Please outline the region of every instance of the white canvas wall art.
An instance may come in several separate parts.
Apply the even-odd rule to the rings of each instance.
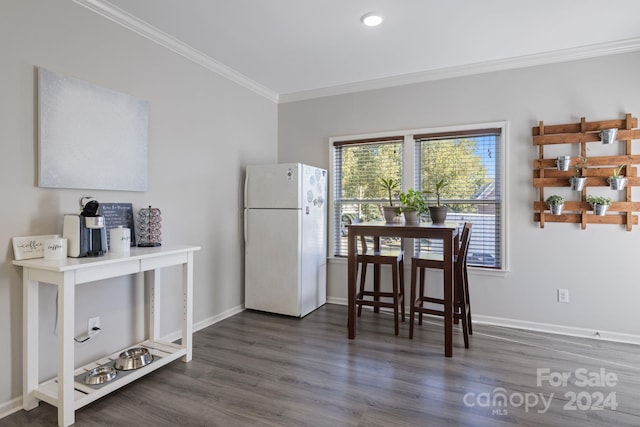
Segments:
[[[38,68],[38,117],[39,131],[38,156],[39,164],[38,185],[42,187],[134,191],[146,191],[148,184],[148,129],[149,107],[146,101],[42,68]]]

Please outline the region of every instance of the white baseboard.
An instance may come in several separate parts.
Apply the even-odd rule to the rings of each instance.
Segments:
[[[473,314],[473,323],[492,325],[526,330],[540,332],[576,337],[588,338],[592,339],[640,345],[640,336],[631,334],[575,327],[553,324],[525,321],[505,318],[477,315]]]
[[[244,305],[239,305],[217,315],[204,319],[193,324],[193,333],[198,331],[214,324],[218,322],[233,316],[245,310]],[[162,337],[161,339],[165,341],[172,342],[181,338],[182,330],[177,330]]]
[[[505,318],[473,314],[473,320],[474,324],[484,324],[504,327],[569,336],[624,343],[640,345],[640,335],[627,334],[615,332],[590,329],[553,324],[534,322]],[[327,303],[342,305],[347,305],[346,299],[342,298],[327,297]]]
[[[10,415],[23,409],[23,401],[22,397],[18,397],[6,402],[0,403],[0,419]]]

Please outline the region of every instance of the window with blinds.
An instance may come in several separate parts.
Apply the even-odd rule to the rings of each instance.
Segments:
[[[501,242],[502,238],[501,213],[502,208],[500,151],[501,147],[501,128],[415,135],[415,160],[416,188],[427,192],[428,204],[433,206],[437,203],[435,194],[430,194],[437,182],[443,179],[447,184],[442,190],[440,203],[448,207],[447,221],[472,222],[473,226],[467,261],[469,265],[493,268],[501,268]],[[442,252],[442,241],[422,239],[415,246],[415,251]]]
[[[389,199],[381,183],[381,178],[394,179],[402,185],[403,167],[403,136],[390,137],[334,142],[333,193],[333,222],[334,256],[347,256],[347,225],[351,223],[380,220],[384,219],[381,206],[389,204]],[[382,239],[381,246],[400,246],[399,239]],[[391,203],[399,206],[398,194],[392,194]]]

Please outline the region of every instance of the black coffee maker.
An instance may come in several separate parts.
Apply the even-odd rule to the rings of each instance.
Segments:
[[[79,215],[71,214],[64,215],[63,236],[68,239],[68,256],[73,257],[95,257],[104,255],[107,251],[107,243],[105,222],[104,217],[99,214],[99,204],[96,200],[83,198],[81,203],[82,207],[82,211]]]

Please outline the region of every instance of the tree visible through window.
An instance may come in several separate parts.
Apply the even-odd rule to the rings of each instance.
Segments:
[[[417,163],[419,167],[417,173],[417,187],[428,192],[434,189],[436,183],[443,179],[447,184],[441,193],[441,204],[449,207],[447,219],[460,222],[471,221],[473,225],[467,264],[480,266],[500,268],[501,255],[500,251],[501,231],[500,217],[501,203],[499,158],[501,128],[495,129],[482,129],[470,131],[419,135],[414,136]],[[416,246],[416,251],[442,252],[442,242],[437,240],[421,239]],[[435,196],[429,193],[429,204],[435,204]]]
[[[440,203],[448,207],[447,221],[465,222],[470,221],[473,225],[468,260],[470,265],[492,268],[502,268],[503,257],[502,184],[502,127],[417,134],[410,134],[400,136],[334,142],[333,177],[333,219],[332,223],[334,256],[347,256],[346,225],[356,222],[383,220],[381,206],[389,204],[388,197],[381,183],[381,178],[398,180],[402,184],[402,176],[413,177],[413,183],[400,186],[405,191],[410,187],[426,193],[427,205],[436,204],[436,195],[430,193],[441,179],[447,184],[442,191]],[[414,244],[414,251],[442,252],[442,242],[438,240],[421,239]],[[398,239],[383,239],[382,245],[395,246],[400,244]],[[413,149],[403,153],[406,144],[413,143]],[[399,205],[398,194],[393,194],[393,203]],[[428,212],[421,219],[429,222]]]
[[[393,179],[402,182],[402,136],[370,140],[350,141],[346,143],[334,143],[334,223],[339,227],[335,228],[334,239],[335,255],[346,255],[347,251],[346,232],[346,226],[351,223],[358,222],[381,220],[383,216],[381,206],[388,203],[388,195],[381,184],[380,178]],[[399,244],[399,239],[387,239],[381,243],[390,246]],[[393,197],[393,203],[399,204],[396,193]]]

